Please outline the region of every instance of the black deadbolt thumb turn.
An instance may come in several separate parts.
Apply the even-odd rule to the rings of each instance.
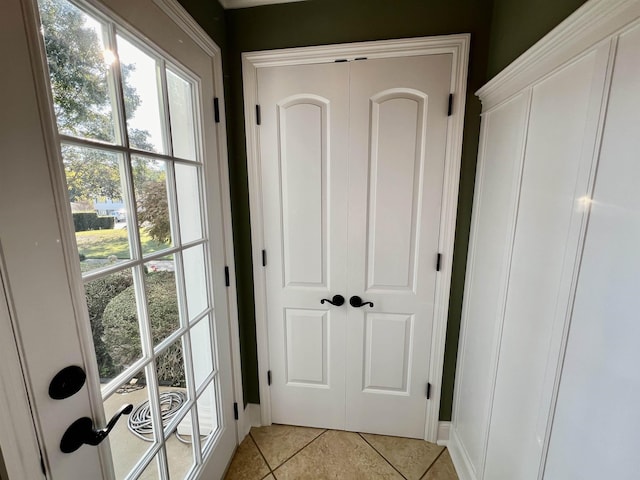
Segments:
[[[374,307],[374,303],[369,301],[364,303],[360,296],[352,296],[349,301],[350,305],[353,307],[357,308],[368,305],[371,307]]]
[[[341,295],[337,294],[339,295],[334,295],[332,299],[323,299],[319,302],[323,305],[326,301],[327,302],[335,306],[340,306],[344,304],[345,302],[345,298]]]
[[[82,417],[71,424],[64,434],[60,444],[60,448],[63,453],[71,453],[77,450],[84,444],[96,446],[103,441],[114,427],[121,416],[130,414],[133,409],[133,404],[125,404],[116,412],[105,428],[98,430],[94,430],[92,418],[86,417]]]

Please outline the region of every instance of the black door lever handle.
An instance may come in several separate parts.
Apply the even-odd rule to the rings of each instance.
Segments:
[[[121,416],[130,414],[133,409],[133,404],[124,404],[113,416],[105,428],[97,430],[94,430],[92,418],[86,417],[82,417],[71,424],[64,434],[60,444],[60,448],[63,453],[71,453],[77,450],[84,444],[96,446],[103,441],[114,427]]]
[[[326,301],[327,302],[335,306],[342,306],[345,302],[345,298],[341,295],[337,294],[339,295],[334,295],[332,299],[323,299],[319,302],[323,305]]]
[[[368,305],[371,307],[374,307],[374,303],[369,301],[365,302],[364,303],[360,296],[352,296],[349,301],[350,305],[353,307],[357,308]]]

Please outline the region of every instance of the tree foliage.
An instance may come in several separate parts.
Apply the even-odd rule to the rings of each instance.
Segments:
[[[105,141],[114,141],[114,130],[110,112],[110,99],[107,80],[108,67],[103,58],[103,45],[95,30],[85,24],[85,15],[73,5],[65,0],[40,0],[40,12],[44,35],[56,116],[60,131],[70,135],[93,138]]]
[[[89,17],[67,0],[39,0],[40,11],[56,117],[59,130],[62,134],[108,142],[115,142],[117,137],[115,126],[117,121],[113,113],[115,100],[111,66],[105,59],[102,28],[99,23]],[[94,149],[67,146],[62,147],[70,199],[75,202],[101,197],[117,199],[122,197],[119,159],[117,155]],[[132,118],[141,102],[139,95],[127,79],[135,69],[135,65],[120,64],[127,120]],[[151,150],[148,131],[129,128],[130,139],[135,139],[136,145]]]
[[[170,241],[170,226],[167,195],[165,182],[161,180],[147,182],[141,192],[138,201],[138,219],[141,224],[148,227],[147,231],[151,238],[162,243],[166,243]]]

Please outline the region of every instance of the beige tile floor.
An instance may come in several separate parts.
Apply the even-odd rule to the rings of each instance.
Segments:
[[[274,425],[267,427],[253,428],[237,449],[224,480],[353,479],[458,480],[447,449],[421,440],[340,431],[280,425]]]

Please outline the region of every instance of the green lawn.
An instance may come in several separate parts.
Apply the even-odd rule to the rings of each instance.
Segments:
[[[106,259],[111,256],[115,256],[119,259],[131,259],[129,250],[127,233],[127,229],[111,229],[109,230],[99,230],[76,232],[76,237],[79,254],[84,256],[87,259]],[[149,253],[161,250],[169,247],[170,245],[165,243],[161,243],[151,239],[144,229],[140,231],[143,253]]]

